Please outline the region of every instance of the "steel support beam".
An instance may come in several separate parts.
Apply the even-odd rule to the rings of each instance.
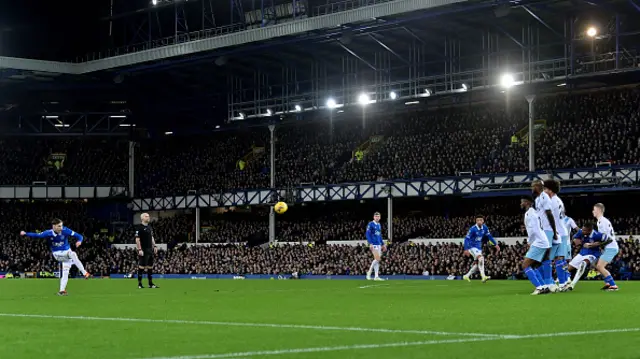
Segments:
[[[337,41],[337,44],[346,51],[353,56],[375,71],[377,71],[376,67],[349,48],[345,45],[339,41]]]
[[[555,30],[540,17],[534,13],[531,9],[525,5],[522,5],[522,8],[535,19],[544,26],[548,29],[555,35],[560,38],[563,38],[563,36]]]
[[[406,64],[410,64],[409,62],[396,52],[380,40],[376,38],[373,34],[369,34],[369,37],[377,43],[386,50],[392,54],[400,60]]]
[[[506,36],[516,44],[522,49],[526,47],[525,46],[513,36],[507,31],[500,26],[494,23],[493,26],[495,28],[500,31],[500,32]]]

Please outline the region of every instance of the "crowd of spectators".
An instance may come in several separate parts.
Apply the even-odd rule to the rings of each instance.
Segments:
[[[124,186],[127,182],[128,142],[104,138],[61,139],[57,138],[5,138],[0,140],[0,185],[30,185],[34,182],[45,182],[49,185],[111,185]]]
[[[180,247],[159,251],[153,271],[159,274],[254,274],[287,275],[293,273],[323,275],[364,275],[371,264],[371,256],[366,246],[281,244],[269,248],[227,244],[229,245]],[[406,242],[401,244],[393,244],[384,259],[381,268],[383,275],[403,274],[414,275],[452,275],[459,276],[469,271],[471,259],[462,255],[462,245],[453,243],[421,244]],[[137,270],[137,252],[133,249],[120,249],[110,246],[106,237],[96,236],[87,239],[78,253],[87,270],[95,275],[130,274]],[[0,272],[11,271],[56,271],[58,267],[44,242],[20,240],[16,238],[5,238],[0,256]],[[495,278],[520,278],[522,274],[520,265],[527,248],[523,241],[513,245],[502,244],[500,253],[496,254],[493,248],[484,249],[487,256],[486,266],[487,274]],[[612,264],[612,272],[617,275],[622,270],[633,273],[640,273],[640,241],[631,239],[620,238],[620,252]]]
[[[434,176],[457,175],[462,172],[483,173],[500,173],[528,170],[528,148],[520,141],[516,146],[510,141],[513,134],[527,126],[528,109],[526,101],[513,101],[461,106],[433,111],[398,113],[392,115],[371,113],[366,117],[366,127],[357,113],[336,114],[332,121],[318,119],[276,126],[276,185],[282,187],[313,183],[318,184],[417,178]],[[269,187],[269,131],[264,127],[248,127],[198,136],[167,136],[162,139],[142,140],[137,147],[135,164],[136,194],[144,197],[184,194],[193,189],[215,194],[228,189]],[[536,168],[543,169],[576,168],[592,167],[598,162],[608,161],[616,164],[640,164],[640,124],[638,117],[640,90],[627,88],[567,95],[539,97],[535,104],[537,118],[546,122],[536,139]],[[3,139],[0,148],[0,185],[22,185],[44,180],[49,184],[109,184],[122,185],[128,183],[127,170],[128,143],[116,139],[41,139],[26,141],[14,139]],[[377,141],[362,149],[362,158],[358,159],[353,155],[360,145],[375,137]],[[51,156],[55,153],[65,154],[63,166],[52,164]]]

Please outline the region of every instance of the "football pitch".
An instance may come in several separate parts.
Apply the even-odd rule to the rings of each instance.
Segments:
[[[70,280],[68,297],[55,297],[59,282],[52,280],[0,280],[0,357],[10,359],[26,358],[69,359],[126,359],[315,358],[356,358],[361,359],[394,358],[555,358],[587,355],[598,358],[638,358],[640,345],[640,282],[620,282],[620,292],[600,292],[601,282],[581,282],[574,292],[534,297],[529,295],[533,288],[526,281],[494,281],[489,283],[454,281],[402,281],[372,282],[349,280],[252,281],[212,280],[158,280],[159,289],[138,290],[136,280],[96,280]]]

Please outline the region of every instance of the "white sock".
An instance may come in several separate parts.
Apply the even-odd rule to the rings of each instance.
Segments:
[[[466,275],[466,276],[470,277],[475,273],[478,268],[477,264],[474,263],[470,270],[469,271]]]
[[[84,276],[87,273],[82,263],[75,252],[71,252],[70,255],[70,257],[73,263]]]
[[[372,273],[377,262],[378,261],[374,259],[372,262],[370,267],[368,271],[368,274],[371,275],[371,273]]]
[[[67,263],[63,263],[63,267],[60,280],[60,292],[65,291],[68,282],[69,272],[71,265],[71,263],[65,264]]]
[[[480,272],[482,278],[486,277],[485,273],[484,262],[484,257],[480,257],[478,260],[478,265]]]
[[[379,261],[375,260],[374,263],[374,267],[375,275],[376,279],[379,275]]]

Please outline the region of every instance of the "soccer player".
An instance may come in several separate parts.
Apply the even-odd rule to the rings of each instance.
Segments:
[[[573,289],[584,273],[585,270],[596,264],[600,257],[601,253],[601,246],[608,241],[607,235],[593,230],[593,225],[587,222],[574,236],[574,240],[577,245],[581,247],[579,254],[574,257],[569,264],[569,271],[577,271],[572,282],[562,287],[561,291],[573,290]]]
[[[367,225],[366,234],[366,238],[374,258],[366,276],[366,280],[371,280],[371,276],[372,272],[376,272],[373,280],[377,281],[381,281],[384,279],[379,278],[379,266],[381,259],[382,252],[387,251],[383,241],[380,220],[382,215],[378,212],[375,212],[372,221]]]
[[[565,216],[563,220],[566,231],[570,239],[571,237],[572,230],[579,230],[579,228],[575,222],[571,217],[567,216]],[[572,258],[572,251],[571,242],[569,238],[567,249],[566,247],[567,252],[564,259],[568,259]]]
[[[72,237],[77,239],[76,248],[80,247],[83,241],[83,236],[64,226],[62,220],[56,218],[51,221],[52,229],[40,233],[36,233],[21,231],[19,235],[34,238],[38,238],[47,239],[53,256],[58,262],[62,264],[62,269],[58,296],[67,296],[66,288],[68,281],[70,268],[74,264],[85,278],[89,278],[90,274],[85,269],[77,254],[70,249],[69,240]]]
[[[470,283],[470,278],[478,268],[480,270],[481,278],[483,283],[484,283],[491,278],[485,274],[485,260],[482,254],[482,242],[485,237],[496,247],[497,254],[501,249],[489,231],[488,227],[484,223],[484,217],[478,214],[475,219],[476,224],[471,227],[464,239],[464,255],[471,256],[474,260],[473,264],[469,272],[462,278]]]
[[[532,189],[534,200],[534,205],[542,224],[543,230],[548,239],[550,247],[552,247],[554,241],[558,241],[559,239],[556,225],[552,210],[553,205],[550,198],[547,193],[544,192],[544,184],[541,180],[532,181]],[[554,291],[555,284],[552,278],[551,254],[552,250],[550,249],[542,262],[542,264],[538,269],[541,277],[542,277],[544,286]]]
[[[525,214],[524,221],[527,233],[527,242],[529,247],[522,265],[523,271],[535,288],[533,295],[546,294],[550,292],[544,284],[539,272],[532,268],[534,264],[538,265],[542,263],[551,245],[543,230],[542,222],[537,212],[533,207],[533,197],[522,197],[520,207],[525,210]]]
[[[150,217],[148,213],[144,213],[140,215],[141,223],[135,226],[135,239],[139,257],[138,276],[138,288],[143,290],[142,280],[145,270],[147,273],[149,288],[160,288],[154,284],[152,279],[154,254],[157,254],[157,249],[153,233],[153,230],[149,223],[150,221]]]
[[[619,252],[619,248],[611,222],[604,216],[605,206],[601,203],[597,203],[593,208],[592,214],[597,220],[597,227],[599,232],[607,235],[608,243],[604,248],[604,250],[597,263],[596,268],[603,276],[606,285],[601,289],[611,291],[617,291],[618,288],[610,273],[606,268],[607,264],[610,263]]]
[[[569,243],[569,235],[564,224],[565,210],[564,203],[557,194],[560,190],[560,183],[552,179],[544,181],[544,190],[551,200],[552,206],[552,212],[554,220],[557,225],[558,239],[554,239],[550,255],[550,259],[555,259],[555,265],[557,277],[559,285],[563,285],[567,283],[569,276],[567,269],[567,264],[565,257]],[[550,289],[553,291],[557,291],[559,287],[555,285]]]

